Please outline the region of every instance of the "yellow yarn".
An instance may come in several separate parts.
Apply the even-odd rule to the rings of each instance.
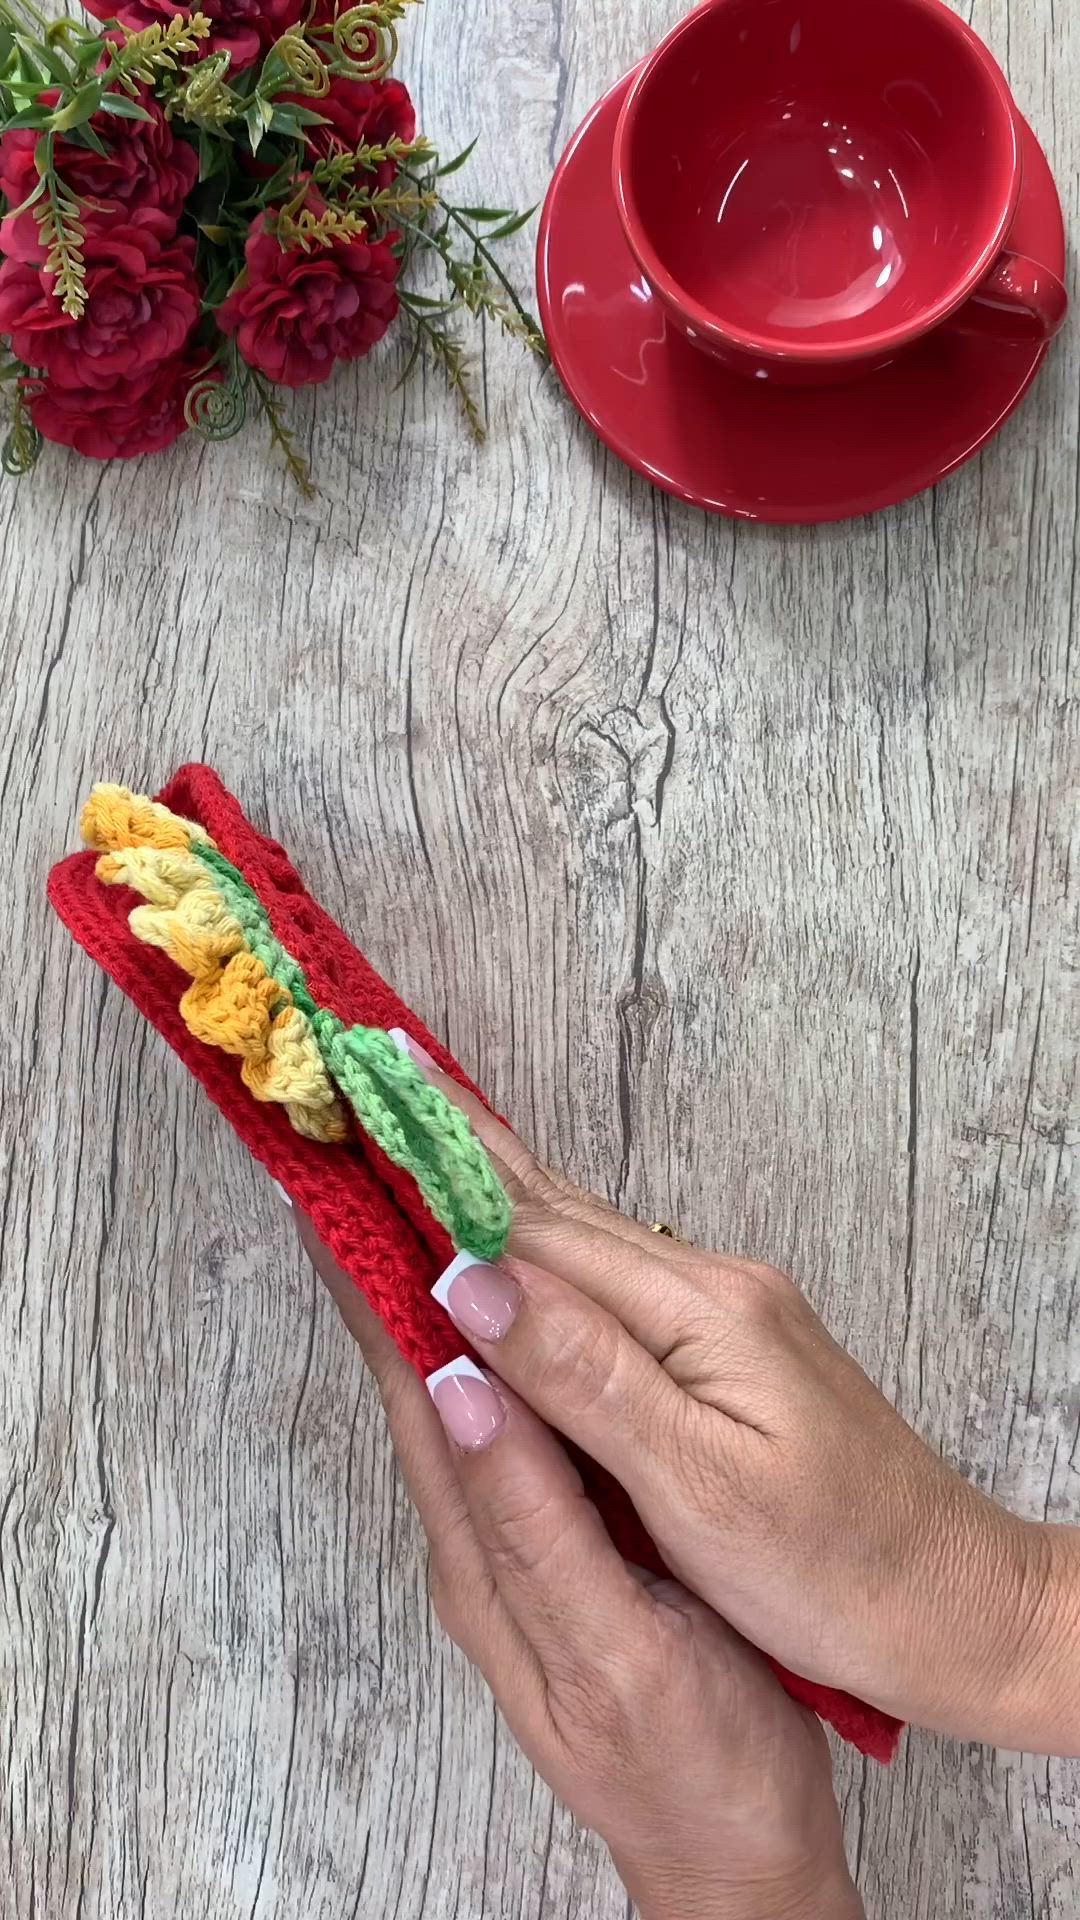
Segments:
[[[155,906],[174,907],[182,895],[194,889],[207,889],[210,884],[206,867],[188,850],[175,851],[133,846],[101,855],[96,864],[96,876],[107,884],[126,884]]]
[[[191,890],[180,897],[175,908],[142,907],[134,909],[128,919],[132,930],[140,940],[162,948],[186,972],[195,979],[211,978],[243,947],[243,935],[239,925],[226,910],[220,898],[210,886]]]
[[[100,782],[93,789],[83,809],[80,824],[83,839],[90,846],[104,852],[121,850],[133,847],[187,848],[195,841],[214,844],[203,828],[174,814],[161,804],[118,785]]]
[[[266,1039],[266,1051],[260,1059],[253,1054],[246,1056],[241,1071],[243,1079],[256,1098],[264,1100],[287,1100],[290,1117],[297,1130],[315,1139],[345,1139],[347,1132],[344,1114],[335,1096],[306,1016],[292,1004],[283,1007],[273,1018]]]
[[[188,1026],[198,1039],[232,1054],[260,1061],[266,1054],[271,1018],[283,1000],[280,986],[272,980],[256,957],[243,950],[236,952],[223,967],[216,967],[202,978],[195,978],[180,1000],[180,1010]]]
[[[242,1077],[255,1098],[282,1104],[298,1133],[325,1143],[341,1142],[349,1133],[346,1111],[333,1088],[306,1015],[292,1004],[291,995],[246,947],[242,929],[225,904],[207,868],[188,850],[193,837],[208,839],[202,829],[121,788],[96,787],[83,813],[83,835],[93,845],[108,849],[97,863],[96,873],[106,884],[126,884],[149,903],[133,909],[128,921],[137,939],[163,950],[193,981],[180,1000],[180,1014],[196,1037],[242,1059]]]

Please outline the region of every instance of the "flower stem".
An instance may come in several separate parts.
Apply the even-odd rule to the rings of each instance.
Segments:
[[[399,295],[403,307],[408,313],[417,331],[417,337],[424,340],[433,361],[442,371],[451,389],[455,393],[475,441],[481,445],[486,437],[486,427],[470,386],[467,363],[459,341],[443,329],[436,326],[411,300],[407,290],[401,289]]]
[[[439,196],[438,201],[441,211],[471,242],[477,255],[502,287],[523,325],[532,336],[537,332],[536,323],[523,305],[513,285],[481,237],[458,210]],[[407,169],[402,169],[403,173],[418,189],[425,184]]]
[[[304,498],[310,500],[316,499],[317,494],[308,463],[296,447],[293,434],[283,419],[269,382],[253,367],[247,366],[247,372],[269,429],[272,441],[281,451],[293,481]]]

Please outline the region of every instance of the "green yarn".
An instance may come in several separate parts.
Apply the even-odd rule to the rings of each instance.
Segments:
[[[193,842],[191,850],[211,871],[218,889],[230,912],[243,931],[248,948],[260,961],[268,974],[290,993],[296,1006],[311,1020],[317,1010],[301,967],[278,942],[263,904],[240,871],[215,847]]]
[[[249,949],[309,1020],[318,1049],[330,1075],[345,1096],[364,1130],[394,1162],[414,1178],[427,1206],[449,1234],[456,1247],[490,1261],[505,1252],[510,1227],[511,1203],[490,1159],[462,1111],[426,1079],[413,1060],[382,1029],[359,1026],[348,1028],[331,1012],[316,1005],[301,966],[277,940],[262,902],[244,877],[216,848],[193,842],[191,852],[207,866],[230,913],[242,929]]]
[[[356,1026],[347,1029],[330,1011],[320,1009],[311,1021],[317,1044],[330,1074],[345,1095],[364,1128],[395,1163],[412,1173],[432,1214],[443,1224],[456,1246],[485,1259],[495,1259],[505,1251],[510,1225],[510,1199],[464,1114],[423,1076],[411,1058],[381,1029]]]

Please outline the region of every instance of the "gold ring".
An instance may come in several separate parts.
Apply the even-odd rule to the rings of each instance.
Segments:
[[[650,1224],[650,1231],[680,1244],[679,1237],[671,1226],[666,1223],[657,1221]]]

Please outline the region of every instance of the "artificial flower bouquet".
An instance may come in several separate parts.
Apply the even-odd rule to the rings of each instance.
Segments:
[[[0,389],[9,403],[1,464],[11,475],[28,471],[46,439],[96,458],[125,457],[164,449],[188,428],[210,440],[228,437],[259,412],[301,489],[311,491],[311,478],[286,422],[281,390],[326,381],[338,364],[365,355],[399,319],[414,333],[412,358],[425,348],[454,387],[473,433],[484,432],[455,316],[488,316],[537,354],[543,338],[493,253],[530,215],[458,203],[449,183],[473,149],[444,164],[418,129],[410,93],[393,74],[398,22],[411,0],[344,6],[337,0],[206,0],[190,14],[163,0],[85,0],[99,22],[46,21],[31,0],[0,0]]]

